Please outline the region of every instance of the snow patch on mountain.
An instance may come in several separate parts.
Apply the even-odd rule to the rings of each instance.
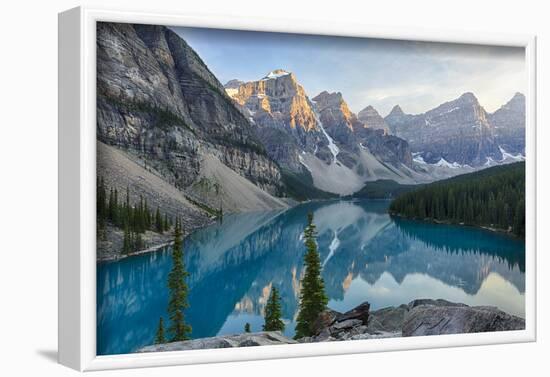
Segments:
[[[426,165],[428,164],[423,158],[421,154],[422,153],[413,153],[413,161],[417,163],[422,165]]]
[[[330,135],[328,134],[324,128],[323,124],[320,120],[319,115],[315,109],[314,112],[314,116],[317,122],[317,124],[320,129],[326,138],[328,142],[328,147],[331,152],[333,156],[333,163],[336,163],[337,159],[337,156],[340,151],[338,147],[334,142],[334,141]]]
[[[510,160],[515,161],[525,161],[525,156],[524,156],[520,153],[514,155],[506,151],[500,146],[499,145],[499,149],[503,157],[501,160],[502,161]]]
[[[290,75],[291,73],[284,70],[275,70],[270,72],[261,80],[267,80],[279,78],[285,76]]]
[[[446,167],[452,169],[457,169],[462,167],[464,167],[456,162],[451,163],[446,160],[443,158],[442,158],[436,163],[432,165],[434,165],[440,167]]]
[[[460,107],[454,107],[440,114],[445,114],[450,113],[452,112],[460,109]]]

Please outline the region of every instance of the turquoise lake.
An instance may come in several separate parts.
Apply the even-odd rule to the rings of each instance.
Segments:
[[[246,322],[250,323],[253,331],[260,331],[263,323],[262,312],[272,286],[276,286],[281,293],[286,335],[293,336],[298,308],[299,286],[305,249],[302,238],[308,212],[313,212],[318,234],[317,240],[323,267],[323,273],[330,309],[346,311],[365,301],[370,301],[372,310],[405,303],[417,298],[441,298],[470,305],[491,305],[524,318],[525,266],[525,241],[475,228],[443,225],[390,218],[387,213],[388,201],[350,201],[311,202],[283,211],[260,212],[228,215],[219,223],[194,233],[184,241],[185,263],[190,275],[188,279],[190,307],[186,311],[186,318],[193,328],[192,337],[197,338],[242,332]],[[170,247],[156,252],[97,265],[97,353],[101,355],[127,353],[152,343],[160,316],[167,320],[166,308],[168,299],[167,277],[172,265]]]

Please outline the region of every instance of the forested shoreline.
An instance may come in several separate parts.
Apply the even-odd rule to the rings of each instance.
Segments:
[[[525,162],[518,162],[513,164],[495,167],[426,185],[419,189],[401,195],[391,202],[389,209],[390,214],[408,218],[450,223],[485,227],[510,233],[522,238],[525,237]]]
[[[127,188],[124,200],[120,200],[117,188],[107,188],[103,177],[98,177],[97,182],[97,234],[98,238],[102,239],[106,238],[107,228],[107,223],[124,231],[123,245],[121,252],[124,256],[147,247],[141,235],[147,231],[151,231],[162,234],[171,230],[173,221],[166,213],[162,214],[158,206],[154,212],[148,205],[147,200],[140,196],[139,203],[130,204],[130,199],[129,188]]]

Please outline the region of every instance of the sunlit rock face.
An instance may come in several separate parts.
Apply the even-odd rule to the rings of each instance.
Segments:
[[[299,85],[294,74],[281,69],[277,69],[269,73],[260,80],[246,83],[240,85],[237,93],[232,96],[236,102],[253,112],[263,112],[267,113],[273,117],[274,122],[282,123],[286,126],[293,128],[299,127],[306,131],[316,130],[316,119],[303,87]]]
[[[250,122],[256,125],[256,135],[262,142],[269,156],[285,168],[298,173],[304,172],[305,168],[300,162],[300,154],[304,152],[312,153],[316,150],[328,163],[330,153],[327,148],[328,143],[318,126],[318,121],[314,109],[303,88],[298,82],[294,74],[278,68],[257,81],[242,83],[235,89],[235,85],[238,80],[232,80],[225,85],[226,91],[233,99]]]
[[[354,134],[354,130],[362,126],[354,113],[352,113],[340,92],[334,93],[330,93],[323,91],[312,99],[319,114],[319,118],[328,133],[333,137],[336,142],[345,146],[347,150],[339,157],[346,163],[346,152],[350,153],[349,149],[356,149],[358,145]]]
[[[324,91],[312,99],[321,115],[321,119],[324,123],[341,125],[347,128],[351,131],[353,131],[355,127],[359,127],[360,125],[356,116],[352,113],[340,92],[331,93]]]

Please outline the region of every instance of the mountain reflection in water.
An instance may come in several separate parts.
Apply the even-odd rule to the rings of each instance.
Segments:
[[[339,311],[348,310],[364,301],[369,301],[373,309],[405,303],[417,298],[440,298],[472,305],[492,305],[519,316],[524,316],[525,264],[525,246],[523,241],[479,229],[394,219],[387,214],[388,201],[334,201],[306,203],[285,211],[279,211],[226,215],[222,222],[196,232],[185,240],[185,263],[189,272],[189,308],[186,312],[187,319],[193,328],[192,337],[196,338],[242,332],[245,322],[252,324],[252,331],[260,331],[263,320],[262,313],[272,285],[276,285],[280,291],[287,336],[293,335],[297,311],[305,248],[302,237],[308,212],[313,212],[318,234],[317,238],[330,307]],[[166,309],[168,297],[166,282],[172,264],[170,248],[156,252],[128,258],[115,262],[98,264],[97,294],[98,310],[98,354],[127,353],[152,343],[159,318],[167,319]]]

